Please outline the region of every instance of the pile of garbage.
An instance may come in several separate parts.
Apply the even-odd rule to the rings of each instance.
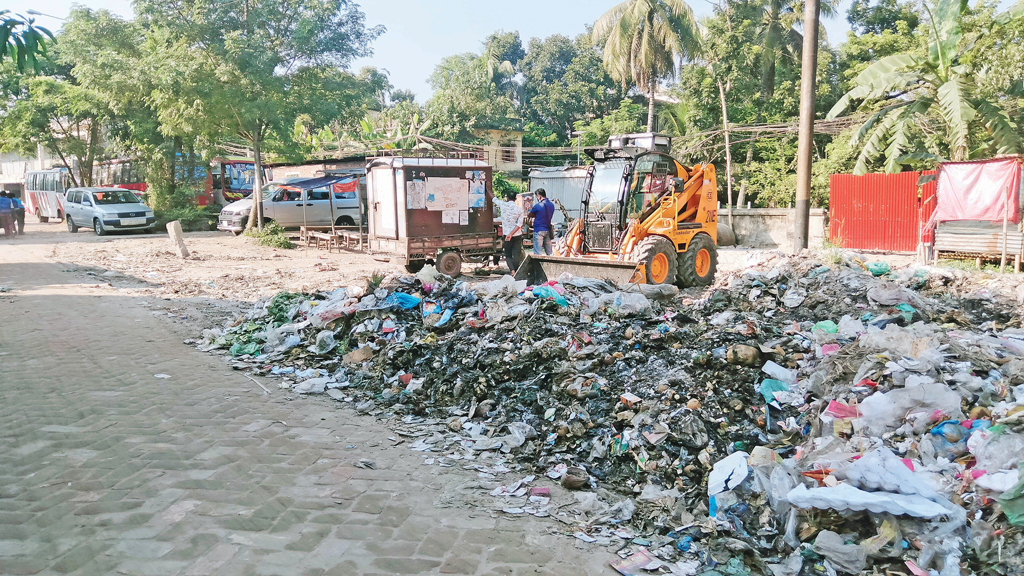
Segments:
[[[416,275],[379,278],[367,287],[347,287],[320,294],[279,293],[227,327],[205,331],[199,348],[228,355],[238,367],[281,377],[280,387],[296,394],[325,394],[362,412],[388,418],[426,465],[476,469],[491,507],[503,514],[549,516],[561,521],[569,534],[619,554],[612,566],[622,574],[669,574],[714,576],[883,573],[952,575],[1024,572],[1024,333],[1014,300],[995,290],[975,287],[966,273],[928,267],[896,269],[851,255],[828,265],[813,257],[768,253],[704,292],[680,292],[672,286],[623,285],[567,275],[535,287],[507,276],[473,285],[440,275],[429,265]]]

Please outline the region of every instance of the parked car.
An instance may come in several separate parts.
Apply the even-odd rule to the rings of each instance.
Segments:
[[[65,217],[69,232],[76,233],[80,227],[91,227],[97,235],[101,236],[113,231],[136,230],[152,231],[156,221],[152,209],[141,203],[133,191],[119,188],[107,187],[68,188],[64,199]]]
[[[289,183],[305,179],[291,178],[268,183],[263,188],[263,214],[265,223],[272,221],[285,228],[296,228],[303,225],[314,226],[331,226],[332,209],[329,203],[332,196],[334,204],[333,209],[334,224],[338,226],[353,226],[359,222],[359,202],[357,197],[358,191],[331,193],[327,187],[302,192],[281,187]],[[229,203],[223,208],[219,216],[217,228],[237,234],[244,230],[253,206],[252,197]]]

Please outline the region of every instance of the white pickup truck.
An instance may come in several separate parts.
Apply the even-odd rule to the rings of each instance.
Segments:
[[[332,195],[330,186],[301,192],[281,187],[301,178],[292,178],[270,182],[263,187],[263,211],[265,224],[272,221],[285,228],[293,228],[301,226],[331,226],[332,210],[330,203],[333,196],[333,212],[334,224],[338,226],[353,226],[360,222],[358,191],[335,191]],[[227,204],[222,210],[219,216],[217,229],[237,233],[243,232],[254,203],[250,197]]]

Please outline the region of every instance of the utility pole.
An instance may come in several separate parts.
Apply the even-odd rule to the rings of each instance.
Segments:
[[[795,211],[794,253],[808,247],[810,198],[812,175],[812,161],[815,111],[815,98],[820,0],[805,0],[799,121],[799,134],[797,160],[797,175]]]

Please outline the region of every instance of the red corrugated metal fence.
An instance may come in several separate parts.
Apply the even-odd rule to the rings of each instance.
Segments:
[[[859,176],[848,174],[835,174],[830,177],[830,205],[829,236],[832,243],[852,249],[911,252],[916,251],[921,237],[921,222],[927,222],[935,208],[935,181],[927,183],[919,190],[917,183],[921,174],[935,174],[930,172],[905,172],[897,174],[867,174]]]

